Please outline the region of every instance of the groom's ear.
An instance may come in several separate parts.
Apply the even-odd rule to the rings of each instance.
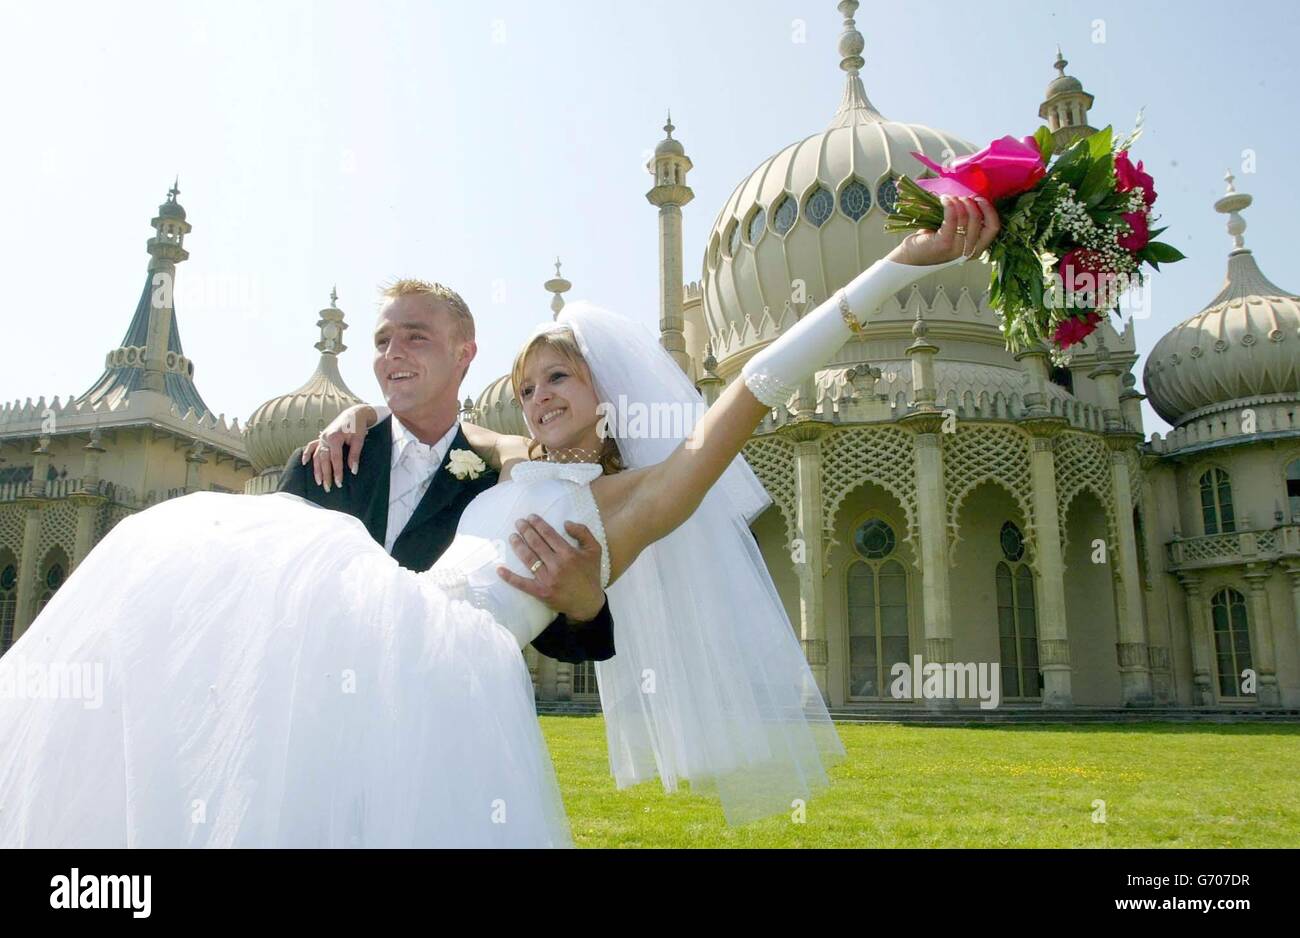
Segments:
[[[459,356],[459,360],[461,379],[463,381],[467,374],[471,364],[477,353],[477,346],[475,340],[469,339],[462,344]]]

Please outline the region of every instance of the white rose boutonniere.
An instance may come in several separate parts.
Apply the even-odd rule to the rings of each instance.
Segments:
[[[457,449],[450,452],[448,471],[452,473],[458,480],[475,479],[487,469],[486,463],[472,450]]]

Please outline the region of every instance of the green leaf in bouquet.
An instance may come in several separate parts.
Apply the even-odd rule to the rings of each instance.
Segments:
[[[1079,188],[1079,198],[1090,208],[1095,207],[1100,204],[1103,199],[1113,191],[1114,177],[1114,158],[1109,152],[1102,156],[1095,159],[1092,163]]]
[[[1168,226],[1153,230],[1149,232],[1149,238],[1153,240],[1165,231],[1168,230]]]
[[[1141,254],[1145,260],[1151,261],[1154,267],[1156,263],[1172,263],[1186,258],[1184,254],[1173,246],[1162,242],[1151,241],[1144,248]]]
[[[1034,138],[1038,147],[1045,166],[1050,161],[1055,147],[1055,138],[1053,133],[1048,126],[1043,125],[1038,128],[1034,134]]]
[[[1113,151],[1113,127],[1109,125],[1085,139],[1091,159],[1099,159],[1104,156],[1111,155]]]

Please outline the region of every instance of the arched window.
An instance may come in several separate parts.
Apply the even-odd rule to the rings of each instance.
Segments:
[[[1292,524],[1300,523],[1300,459],[1297,459],[1288,464],[1286,471],[1286,489],[1289,505],[1289,519]]]
[[[780,235],[784,235],[789,232],[794,225],[797,218],[798,204],[794,198],[788,195],[783,195],[778,204],[773,216],[773,229]]]
[[[1211,600],[1211,608],[1216,658],[1216,669],[1220,697],[1237,697],[1254,696],[1243,693],[1241,688],[1242,672],[1252,667],[1252,661],[1246,604],[1244,596],[1234,589],[1224,588],[1215,593]]]
[[[819,186],[808,199],[805,204],[805,213],[815,226],[820,227],[832,216],[834,209],[834,196],[824,187]]]
[[[44,588],[37,605],[37,613],[43,610],[63,583],[66,575],[63,559],[58,559],[59,553],[56,548],[55,558],[48,559],[42,578]]]
[[[863,524],[855,534],[854,545],[861,559],[850,564],[847,575],[849,698],[888,698],[891,667],[898,662],[910,663],[908,616],[908,586],[906,569],[894,557],[896,537],[892,528],[883,520],[873,519]]]
[[[861,182],[855,179],[840,192],[840,206],[843,213],[855,222],[861,219],[871,207],[871,194],[869,189]]]
[[[12,643],[16,611],[18,574],[16,564],[8,555],[0,559],[0,654],[5,653]]]
[[[1041,697],[1038,659],[1035,593],[1032,570],[1023,561],[1026,553],[1022,534],[1016,525],[1008,521],[1001,527],[1000,544],[1005,559],[996,564],[995,579],[998,610],[1001,678],[1001,693],[1007,697]]]
[[[1200,494],[1205,535],[1235,532],[1235,522],[1231,495],[1229,474],[1224,470],[1216,467],[1204,472],[1200,478]]]

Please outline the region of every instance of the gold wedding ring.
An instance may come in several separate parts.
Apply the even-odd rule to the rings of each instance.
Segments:
[[[535,573],[543,565],[543,561],[541,559],[537,559],[530,567],[530,573]]]

